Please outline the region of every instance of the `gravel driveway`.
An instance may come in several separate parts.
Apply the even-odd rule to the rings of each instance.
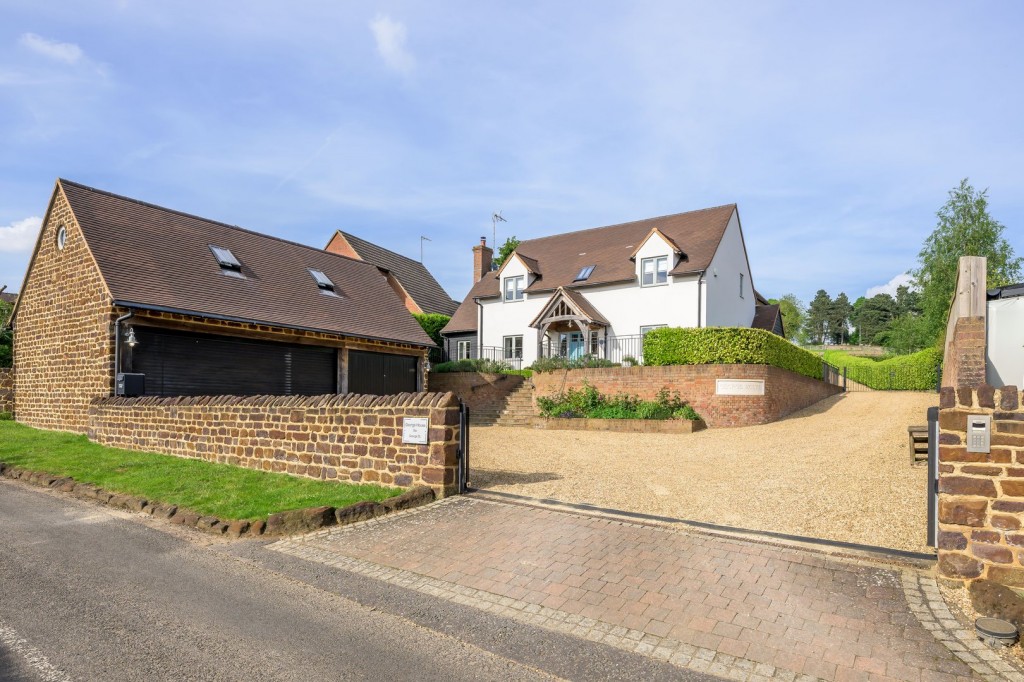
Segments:
[[[471,484],[475,487],[748,528],[775,531],[917,551],[929,551],[925,544],[926,468],[909,464],[907,425],[926,423],[926,408],[938,403],[935,393],[875,392],[851,393],[830,398],[773,424],[749,427],[713,429],[686,435],[534,430],[529,428],[473,427]]]

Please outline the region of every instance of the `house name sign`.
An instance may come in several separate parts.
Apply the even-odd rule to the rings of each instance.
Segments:
[[[429,422],[428,418],[413,418],[407,417],[403,419],[402,442],[408,444],[428,444],[428,434]]]
[[[716,379],[716,395],[748,396],[765,395],[765,380]]]

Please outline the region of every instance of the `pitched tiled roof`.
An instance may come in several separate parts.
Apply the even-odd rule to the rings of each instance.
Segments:
[[[655,227],[675,244],[686,255],[671,272],[676,275],[700,272],[708,268],[736,207],[735,203],[723,206],[539,238],[521,242],[516,250],[519,255],[537,262],[541,275],[524,291],[534,293],[556,290],[559,286],[575,289],[602,284],[635,281],[635,263],[629,257]],[[494,273],[487,273],[471,290],[442,332],[448,334],[476,330],[477,320],[475,297],[492,298],[500,295],[500,283]],[[590,265],[597,266],[586,282],[573,282],[581,269]]]
[[[756,305],[754,318],[751,324],[751,328],[763,329],[777,334],[781,336],[785,336],[780,307],[778,304],[767,304],[765,305]]]
[[[453,315],[459,304],[450,297],[423,264],[355,236],[349,233],[339,231],[362,260],[391,272],[420,308],[426,313],[438,313],[446,315]]]
[[[192,314],[374,339],[390,340],[425,346],[433,344],[374,265],[285,240],[115,195],[65,180],[59,182],[112,295],[117,303],[151,309],[164,309]],[[211,252],[210,244],[229,249],[241,263],[243,278],[224,275]],[[333,281],[340,296],[323,294],[307,269],[319,269]]]
[[[542,320],[558,298],[560,294],[577,310],[590,321],[606,326],[610,324],[607,319],[603,316],[583,294],[582,292],[560,287],[541,311],[530,323],[531,327],[539,325]]]

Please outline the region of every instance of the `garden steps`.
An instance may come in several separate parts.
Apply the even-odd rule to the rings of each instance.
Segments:
[[[510,393],[500,414],[493,424],[500,426],[530,426],[535,415],[533,396],[534,389],[531,382],[526,381]]]

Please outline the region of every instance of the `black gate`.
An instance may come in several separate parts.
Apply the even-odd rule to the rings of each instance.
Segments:
[[[470,439],[469,416],[470,411],[468,406],[464,403],[460,402],[460,438],[457,456],[458,465],[457,472],[458,493],[462,494],[468,492]]]
[[[406,392],[411,393],[417,392],[418,388],[417,376],[418,358],[411,356],[351,350],[348,354],[348,393],[360,394],[388,395]]]

